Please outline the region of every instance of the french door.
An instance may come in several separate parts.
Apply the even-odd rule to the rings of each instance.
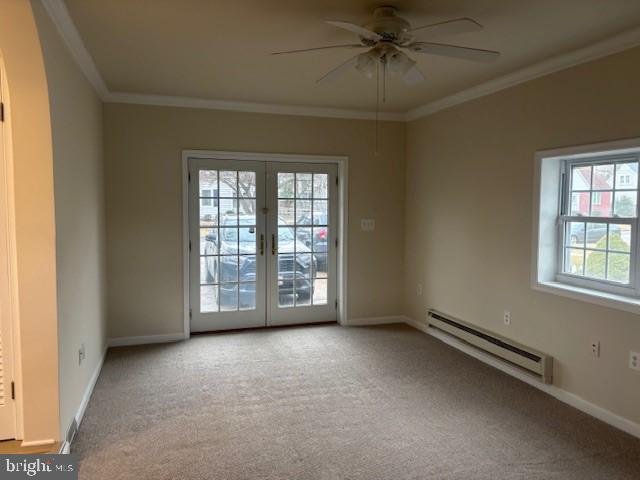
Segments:
[[[228,160],[189,158],[189,228],[190,232],[189,293],[192,332],[196,332],[330,321],[337,320],[337,166],[330,164]]]

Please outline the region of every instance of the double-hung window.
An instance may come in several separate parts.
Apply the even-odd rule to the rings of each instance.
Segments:
[[[640,139],[541,152],[536,155],[538,162],[534,238],[534,259],[531,284],[537,289],[640,312],[640,266],[638,232],[640,226],[638,217],[639,189]]]
[[[638,154],[628,155],[593,157],[586,159],[568,159],[563,162],[561,197],[560,201],[559,234],[561,238],[559,246],[558,278],[565,282],[612,292],[633,294],[637,286],[635,275],[637,260],[635,247],[638,227]]]

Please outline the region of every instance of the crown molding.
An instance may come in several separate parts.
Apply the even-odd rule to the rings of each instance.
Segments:
[[[478,98],[563,70],[632,48],[640,46],[640,27],[620,33],[607,39],[583,48],[559,55],[516,71],[442,98],[410,110],[406,114],[406,120],[411,121]]]
[[[244,112],[349,119],[372,120],[376,119],[376,113],[370,111],[308,106],[285,105],[174,96],[116,92],[110,92],[98,70],[75,25],[63,0],[41,0],[45,8],[77,63],[104,102],[209,109]],[[457,105],[518,85],[537,78],[629,49],[640,46],[640,27],[624,32],[589,46],[557,56],[412,109],[405,113],[393,113],[379,112],[378,119],[386,121],[409,122]]]
[[[245,112],[350,119],[376,120],[376,112],[357,110],[308,106],[283,105],[237,101],[195,98],[187,97],[116,92],[109,91],[79,33],[63,0],[41,0],[46,10],[78,65],[103,101],[109,103],[121,103],[149,105],[210,109]],[[394,113],[380,112],[377,116],[381,121],[405,121],[405,113]]]
[[[319,107],[286,105],[209,99],[175,96],[142,94],[118,92],[111,92],[104,100],[108,103],[120,103],[176,107],[210,109],[242,112],[304,116],[348,119],[375,120],[376,112]],[[379,112],[378,119],[385,121],[396,121],[403,122],[407,119],[404,113],[395,113]]]
[[[93,86],[103,102],[109,93],[108,89],[80,35],[63,0],[42,0],[42,3],[68,48],[72,56],[89,81]]]

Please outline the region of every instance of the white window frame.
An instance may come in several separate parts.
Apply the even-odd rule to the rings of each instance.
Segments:
[[[640,159],[640,138],[627,140],[541,151],[536,153],[536,165],[533,208],[534,212],[534,224],[533,228],[531,285],[533,289],[636,313],[640,313],[640,243],[638,239],[638,229],[640,225],[638,218],[606,217],[573,217],[566,215],[572,205],[568,189],[570,165],[577,163],[613,163],[623,160]],[[632,224],[630,284],[626,285],[611,281],[594,279],[562,272],[564,257],[564,234],[565,222],[572,221],[622,224]]]
[[[617,164],[636,161],[640,161],[640,152],[615,155],[603,154],[597,157],[577,158],[569,158],[563,161],[561,168],[561,189],[558,222],[558,248],[557,281],[581,287],[634,297],[640,297],[640,279],[636,278],[640,270],[637,266],[638,262],[638,244],[637,240],[638,222],[638,217],[610,217],[590,216],[571,216],[571,173],[574,166],[585,165],[594,166],[600,164],[615,164],[617,169]],[[585,228],[584,235],[586,248],[586,239],[587,233],[586,224],[590,223],[615,224],[626,224],[631,225],[630,253],[630,275],[628,285],[604,279],[596,279],[564,272],[565,257],[567,245],[566,240],[566,226],[567,222],[585,222]],[[599,193],[601,198],[603,192],[611,192],[611,209],[612,215],[615,208],[615,192],[636,190],[636,205],[640,205],[638,195],[639,190],[626,188],[615,190],[615,183],[616,171],[614,170],[613,184],[611,190],[593,190],[593,184],[588,191],[591,205],[602,205],[592,202],[592,195]]]

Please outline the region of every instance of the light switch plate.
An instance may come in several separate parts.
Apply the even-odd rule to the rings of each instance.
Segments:
[[[640,353],[635,351],[630,351],[629,354],[629,368],[633,369],[634,370],[640,371]]]
[[[361,230],[364,231],[371,231],[375,230],[375,220],[373,219],[361,219]]]

